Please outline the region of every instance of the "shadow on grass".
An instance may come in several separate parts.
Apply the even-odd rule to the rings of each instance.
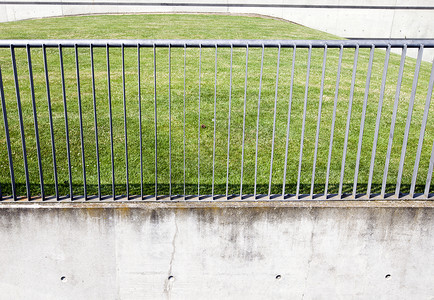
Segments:
[[[185,195],[198,195],[198,185],[189,183],[185,185]],[[155,195],[155,184],[143,183],[143,195]],[[141,184],[129,184],[129,195],[141,195]],[[172,184],[172,195],[184,195],[184,184]],[[58,185],[59,195],[69,197],[69,184],[62,183]],[[112,184],[101,184],[101,194],[104,196],[112,196]],[[199,188],[200,195],[210,195],[212,192],[212,186],[208,184],[201,184]],[[1,183],[1,190],[3,195],[12,195],[11,182]],[[25,183],[16,183],[16,192],[18,196],[26,196],[26,187]],[[158,184],[157,189],[159,195],[169,195],[169,184]],[[216,184],[214,187],[214,195],[226,194],[226,184]],[[285,187],[285,194],[296,194],[297,183],[288,183]],[[233,195],[240,193],[240,184],[230,184],[228,187],[228,194]],[[256,194],[268,194],[269,184],[258,184],[256,190]],[[44,184],[45,195],[50,196],[55,194],[55,184]],[[87,195],[98,195],[98,185],[92,184],[87,184]],[[115,189],[116,195],[126,195],[126,184],[115,184]],[[32,182],[30,185],[31,196],[36,196],[40,195],[40,185]],[[83,185],[77,184],[73,184],[73,195],[83,195]],[[243,184],[243,194],[254,194],[254,185],[248,184]],[[282,194],[282,184],[273,184],[271,187],[271,194]],[[310,194],[311,184],[300,184],[300,194]],[[317,184],[314,185],[314,194],[324,194],[325,184]],[[344,183],[343,188],[343,194],[352,194],[353,183]],[[328,194],[336,194],[339,190],[339,184],[329,184]],[[367,189],[367,183],[359,183],[357,186],[357,193],[365,193]],[[375,194],[381,192],[381,184],[372,184],[371,193]],[[387,184],[386,193],[395,193],[395,184]],[[415,185],[415,193],[423,193],[426,185]],[[404,194],[410,190],[410,184],[401,184],[401,190]],[[430,191],[434,191],[434,185],[430,185]]]

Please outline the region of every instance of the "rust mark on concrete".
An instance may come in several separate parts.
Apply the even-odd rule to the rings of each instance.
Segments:
[[[130,207],[126,206],[119,206],[121,207],[116,207],[117,212],[120,217],[126,217],[130,215]]]

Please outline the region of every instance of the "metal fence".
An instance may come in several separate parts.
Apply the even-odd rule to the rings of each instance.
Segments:
[[[0,136],[1,181],[2,201],[13,201],[22,199],[55,201],[198,200],[285,200],[434,199],[432,180],[434,160],[434,122],[429,121],[434,80],[434,65],[422,61],[423,48],[434,48],[433,40],[115,40],[1,40],[0,45],[0,82],[4,135]],[[418,52],[417,60],[405,57],[411,47]]]

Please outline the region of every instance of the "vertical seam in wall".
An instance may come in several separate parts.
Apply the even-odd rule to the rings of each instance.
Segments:
[[[394,9],[393,12],[392,21],[390,29],[389,38],[392,38],[392,36],[394,25],[395,17],[396,13],[396,9]],[[395,0],[395,8],[397,5],[397,1],[399,0]]]
[[[8,5],[4,5],[6,18],[6,22],[9,22],[10,20],[8,10]]]
[[[11,6],[6,6],[7,10],[7,18],[8,22],[13,21],[17,21],[15,11],[17,10],[13,9],[7,9]]]
[[[335,9],[336,13],[335,24],[333,31],[337,33],[334,33],[341,36],[345,36],[345,35],[338,32],[337,32],[339,27],[340,11],[339,9]],[[340,5],[340,0],[338,0],[338,5]],[[330,31],[327,32],[331,33]]]

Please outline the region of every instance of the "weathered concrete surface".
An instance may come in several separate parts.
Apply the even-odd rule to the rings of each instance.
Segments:
[[[277,202],[257,205],[246,203],[223,204],[191,203],[182,204],[128,203],[83,204],[76,203],[28,204],[0,203],[0,299],[353,299],[434,299],[434,206],[432,202],[362,203],[297,203],[284,204]]]

